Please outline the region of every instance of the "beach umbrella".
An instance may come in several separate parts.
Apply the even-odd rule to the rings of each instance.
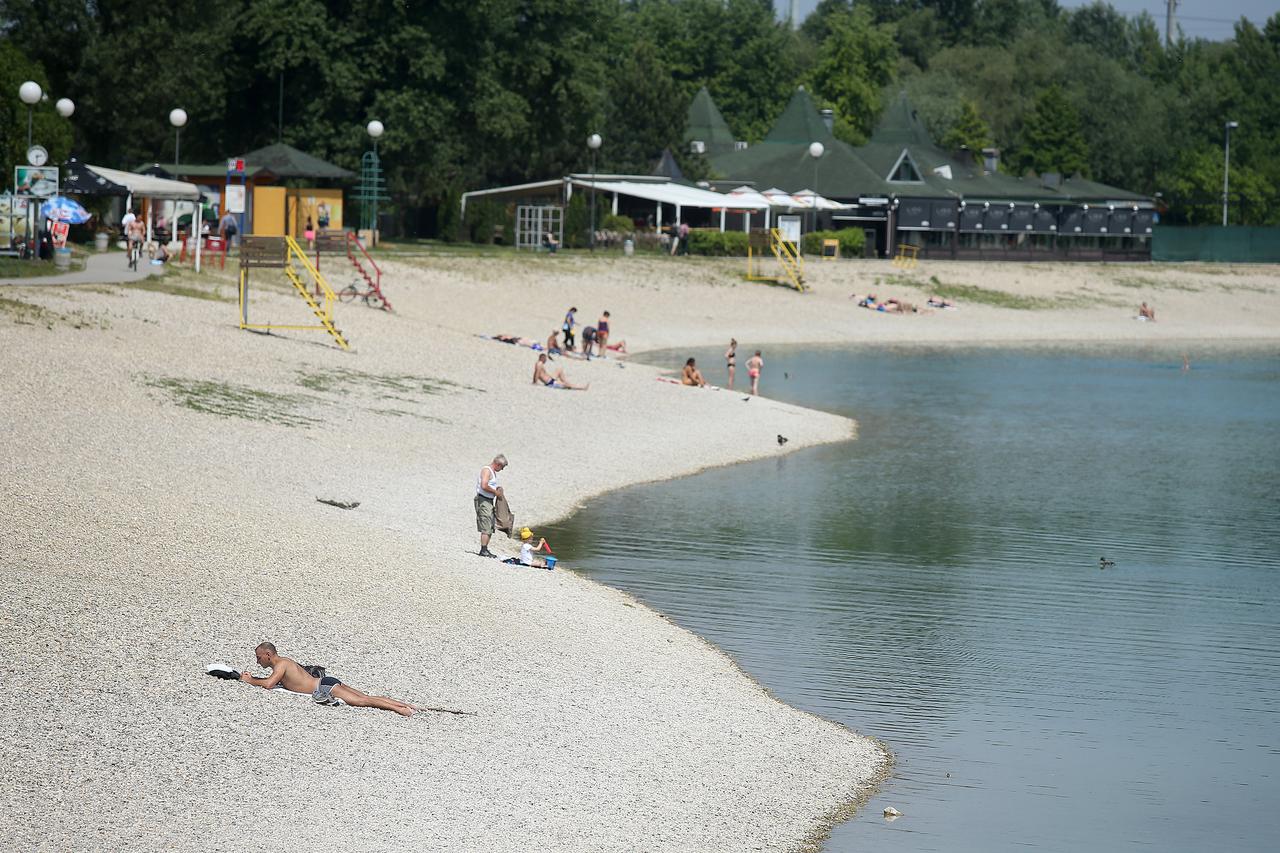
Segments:
[[[79,203],[63,196],[57,196],[43,203],[39,210],[42,217],[47,219],[74,224],[81,224],[88,221],[91,216]]]

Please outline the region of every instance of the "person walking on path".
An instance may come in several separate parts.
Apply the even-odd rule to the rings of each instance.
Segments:
[[[566,314],[561,329],[564,334],[564,350],[571,353],[575,347],[574,327],[576,324],[576,307],[571,307]]]
[[[219,234],[224,242],[224,246],[230,247],[231,242],[238,232],[238,227],[236,217],[229,211],[224,213],[219,224]]]
[[[748,374],[751,381],[751,388],[750,393],[753,395],[758,395],[758,385],[759,379],[763,366],[763,361],[760,350],[756,350],[753,356],[747,361]]]
[[[497,475],[509,465],[504,454],[497,454],[490,463],[481,468],[477,480],[474,502],[477,522],[477,529],[480,535],[480,545],[479,556],[496,557],[488,548],[489,541],[495,529],[495,501],[504,495],[504,489],[498,484]]]
[[[728,376],[728,389],[732,390],[734,386],[736,362],[736,351],[737,343],[736,339],[731,338],[729,346],[725,353],[726,364]]]
[[[382,696],[372,696],[341,683],[336,677],[325,675],[321,677],[314,676],[295,661],[279,654],[273,643],[263,642],[255,648],[255,657],[259,666],[271,669],[271,675],[264,677],[255,677],[246,672],[240,674],[239,680],[252,685],[270,689],[280,686],[287,690],[299,693],[309,693],[317,703],[333,704],[333,700],[339,700],[353,707],[371,707],[391,711],[409,718],[417,711],[429,710],[425,707]]]

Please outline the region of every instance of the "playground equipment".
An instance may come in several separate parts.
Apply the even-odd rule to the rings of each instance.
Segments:
[[[292,237],[271,237],[246,235],[243,239],[240,250],[240,274],[239,291],[240,329],[268,329],[323,330],[329,333],[343,350],[350,350],[349,344],[333,323],[333,303],[337,296],[319,271]],[[282,269],[287,278],[318,320],[319,324],[254,324],[249,322],[249,292],[250,272],[252,268]],[[323,308],[303,279],[303,274],[310,276],[323,300]]]
[[[797,244],[785,239],[780,229],[774,227],[767,231],[753,230],[750,235],[748,246],[748,264],[746,278],[751,281],[764,281],[791,287],[801,292],[807,290],[803,278],[803,258],[799,252]],[[766,251],[770,252],[778,262],[781,268],[782,275],[764,275],[761,270],[761,263]]]
[[[517,205],[515,245],[517,249],[532,249],[536,251],[547,246],[545,238],[548,233],[554,235],[558,245],[563,245],[564,207],[552,205]]]
[[[916,267],[918,263],[918,255],[919,247],[908,244],[898,244],[898,252],[892,260],[892,265],[904,269],[912,269]]]

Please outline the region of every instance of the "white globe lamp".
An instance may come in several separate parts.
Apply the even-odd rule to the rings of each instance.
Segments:
[[[70,98],[61,98],[55,103],[55,108],[59,116],[66,118],[71,117],[75,110],[75,104]]]
[[[43,95],[43,91],[39,84],[33,81],[27,81],[22,83],[19,89],[19,96],[21,100],[29,106],[33,106],[40,101]]]

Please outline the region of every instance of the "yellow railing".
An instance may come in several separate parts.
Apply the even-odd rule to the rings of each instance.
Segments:
[[[770,233],[770,248],[782,266],[787,279],[795,289],[802,291],[806,288],[803,283],[803,258],[799,251],[799,246],[785,239],[779,228],[771,228]]]
[[[334,323],[333,306],[337,298],[335,293],[325,279],[293,237],[285,235],[283,264],[279,255],[268,249],[266,255],[253,264],[242,262],[240,274],[240,300],[241,318],[240,329],[284,329],[305,330],[322,329],[329,333],[343,350],[350,350],[349,344]],[[318,320],[319,324],[252,324],[248,322],[248,297],[249,271],[251,266],[283,268],[287,278]],[[318,303],[295,263],[299,265],[315,284],[316,291],[323,300],[323,307]]]
[[[910,269],[915,267],[918,262],[918,255],[919,247],[909,244],[898,244],[898,254],[892,259],[892,265],[905,269]]]

